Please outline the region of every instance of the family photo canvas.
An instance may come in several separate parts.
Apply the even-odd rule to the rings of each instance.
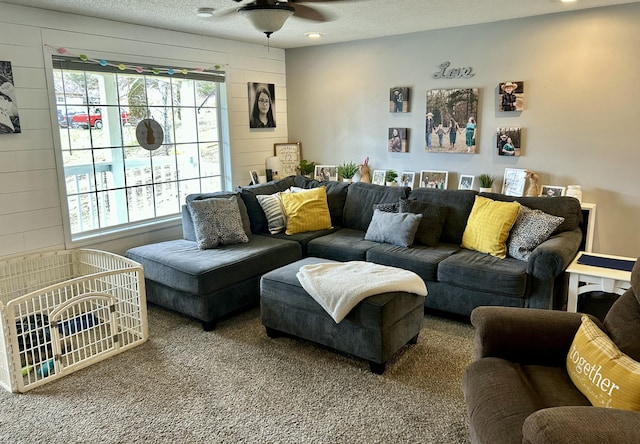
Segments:
[[[439,89],[427,91],[426,100],[425,132],[426,152],[476,154],[476,148],[478,121],[478,89]]]

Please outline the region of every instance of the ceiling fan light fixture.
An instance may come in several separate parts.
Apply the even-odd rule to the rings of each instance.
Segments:
[[[268,35],[281,29],[285,22],[295,11],[294,7],[279,3],[272,5],[267,5],[249,4],[238,9],[238,12],[245,16],[253,25],[256,29]]]
[[[308,32],[304,33],[305,37],[316,40],[318,39],[322,39],[323,38],[325,34],[321,32],[317,32],[315,31],[313,32]]]
[[[212,17],[214,13],[214,8],[203,7],[197,9],[196,14],[198,17],[207,18]]]

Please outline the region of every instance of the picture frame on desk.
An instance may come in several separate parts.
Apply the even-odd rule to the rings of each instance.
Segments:
[[[298,174],[298,168],[299,164],[302,159],[301,148],[301,142],[289,142],[287,143],[274,143],[274,155],[279,158],[281,166],[281,171],[279,171],[279,177],[285,177]]]

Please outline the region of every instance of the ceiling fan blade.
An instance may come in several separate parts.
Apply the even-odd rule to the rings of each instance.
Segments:
[[[328,22],[334,20],[334,18],[332,15],[325,12],[322,12],[312,7],[303,5],[299,3],[295,3],[295,9],[294,16],[300,18],[313,21],[320,22]]]

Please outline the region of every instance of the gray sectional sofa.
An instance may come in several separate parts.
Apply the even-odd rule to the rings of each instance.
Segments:
[[[320,182],[301,176],[291,176],[267,184],[239,187],[235,193],[215,193],[189,196],[188,200],[237,195],[241,214],[250,242],[207,250],[198,250],[189,212],[183,208],[183,239],[131,248],[125,255],[144,266],[147,289],[147,300],[201,320],[206,329],[213,328],[217,320],[258,302],[260,275],[304,257],[316,257],[341,261],[358,260],[370,261],[413,271],[425,280],[429,293],[424,302],[426,308],[467,316],[475,307],[486,305],[551,309],[561,308],[565,300],[567,280],[564,271],[577,252],[582,238],[580,226],[582,219],[581,205],[575,198],[513,197],[490,193],[480,195],[494,200],[513,201],[565,219],[549,238],[537,247],[526,262],[508,256],[503,259],[461,247],[462,237],[477,194],[470,190],[444,190],[380,186],[366,183]],[[444,210],[441,231],[432,245],[415,244],[407,248],[363,239],[378,203],[396,204],[402,199],[407,204],[426,201]],[[293,186],[307,189],[325,185],[333,229],[292,234],[269,234],[267,218],[256,196],[284,191]]]

